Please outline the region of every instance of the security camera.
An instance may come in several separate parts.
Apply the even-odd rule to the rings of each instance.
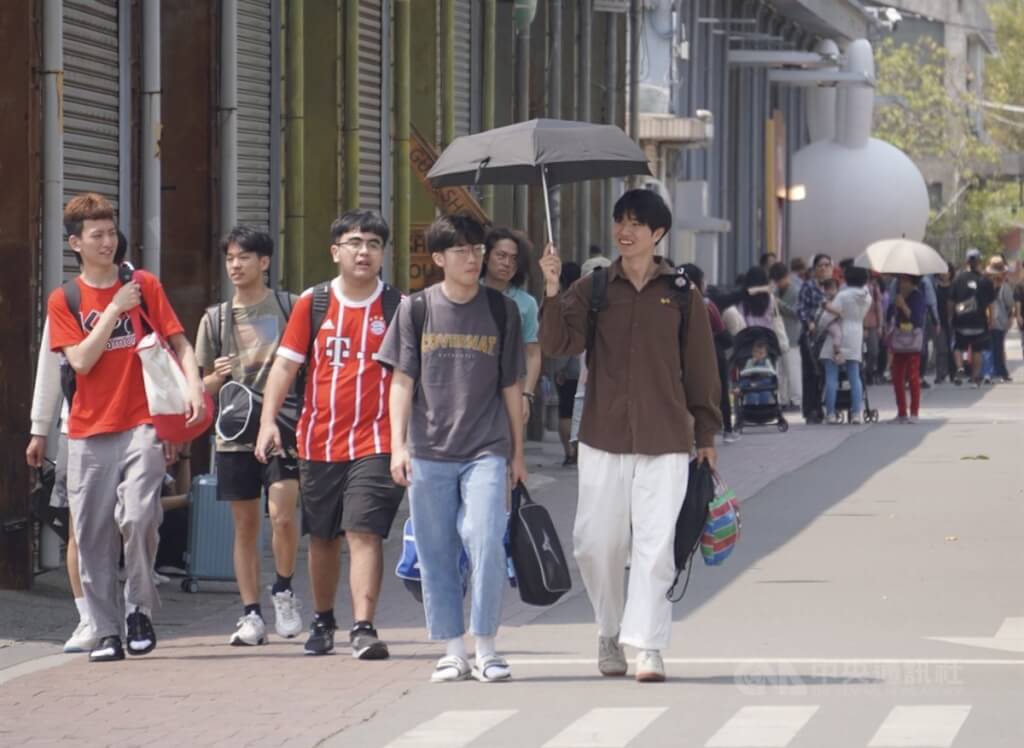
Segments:
[[[708,123],[712,123],[714,119],[713,112],[705,109],[697,109],[695,113],[696,117],[703,122]]]
[[[902,15],[894,8],[885,8],[883,14],[887,22],[894,25],[902,21],[903,19]]]

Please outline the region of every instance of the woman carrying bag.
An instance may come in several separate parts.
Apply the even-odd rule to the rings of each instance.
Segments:
[[[920,362],[927,308],[925,296],[919,286],[920,278],[902,274],[898,278],[897,291],[890,305],[887,324],[887,344],[891,354],[891,374],[899,413],[893,423],[917,423],[921,393]],[[911,392],[910,408],[908,416],[906,390],[908,378]]]

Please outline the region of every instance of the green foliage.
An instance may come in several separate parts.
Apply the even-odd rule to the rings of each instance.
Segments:
[[[996,56],[988,60],[985,72],[985,91],[987,100],[998,104],[1024,106],[1024,0],[1002,0],[989,6],[988,11],[994,26],[997,49]],[[1024,114],[987,109],[986,126],[996,144],[1012,152],[1024,152]]]

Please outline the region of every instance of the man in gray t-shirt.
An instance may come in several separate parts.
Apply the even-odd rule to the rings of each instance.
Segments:
[[[475,219],[459,215],[437,219],[427,231],[426,240],[434,262],[445,271],[443,282],[403,301],[378,353],[378,360],[395,370],[390,393],[392,476],[398,484],[408,486],[429,638],[446,642],[446,655],[439,660],[430,679],[434,682],[456,681],[472,676],[484,682],[510,678],[508,663],[496,654],[495,645],[505,581],[504,535],[507,522],[505,508],[509,484],[525,480],[521,380],[525,373],[525,357],[517,307],[511,300],[479,283],[485,231]],[[472,571],[470,628],[476,639],[475,666],[471,672],[463,639],[465,628],[459,560],[461,547],[466,548]],[[504,316],[504,331],[498,326]]]

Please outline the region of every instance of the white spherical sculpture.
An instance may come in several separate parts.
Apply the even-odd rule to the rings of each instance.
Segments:
[[[923,240],[929,212],[929,198],[924,180],[916,165],[900,150],[888,143],[870,137],[874,90],[865,86],[847,86],[839,89],[814,89],[809,92],[808,121],[812,143],[793,155],[791,185],[804,185],[805,199],[791,204],[790,256],[810,257],[820,251],[829,254],[836,260],[856,257],[876,240],[905,237],[917,241]],[[869,41],[856,39],[848,48],[843,69],[874,75],[873,53]],[[838,52],[834,42],[824,41],[818,46],[821,52]]]

